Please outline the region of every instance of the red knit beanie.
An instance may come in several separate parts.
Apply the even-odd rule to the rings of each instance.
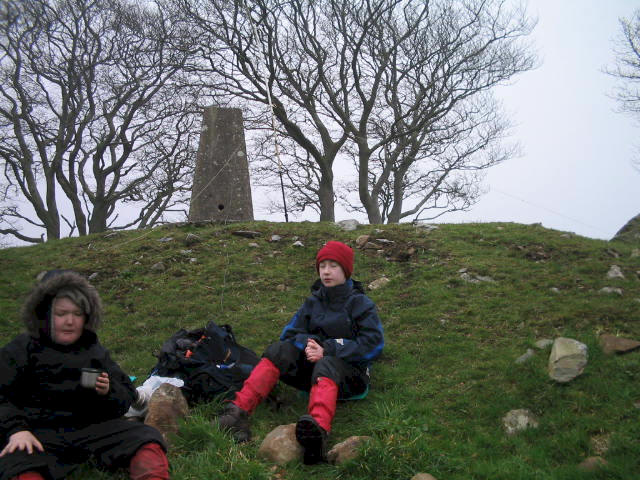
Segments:
[[[319,263],[325,260],[332,260],[337,262],[343,269],[346,278],[350,277],[353,271],[354,261],[354,252],[349,246],[341,242],[335,241],[329,241],[318,251],[316,259],[316,269],[319,270]]]

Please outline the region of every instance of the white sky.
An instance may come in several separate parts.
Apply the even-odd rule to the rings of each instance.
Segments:
[[[526,224],[539,223],[546,227],[566,231],[593,238],[610,239],[630,219],[640,212],[640,173],[631,164],[634,153],[640,154],[640,123],[627,115],[616,113],[616,102],[608,96],[616,83],[615,79],[601,72],[603,67],[614,64],[613,41],[620,31],[618,19],[622,17],[630,18],[634,10],[640,7],[640,0],[529,0],[529,13],[539,19],[533,37],[542,66],[516,78],[514,84],[501,88],[498,93],[515,126],[510,139],[521,143],[523,155],[490,169],[483,184],[488,191],[470,211],[447,214],[436,221],[445,223],[506,221]],[[265,193],[253,190],[254,215],[257,220],[284,221],[284,216],[267,213],[263,205],[268,197],[280,204],[280,192]],[[355,218],[363,223],[367,222],[366,216],[346,212],[336,208],[336,220]],[[302,216],[289,216],[292,221],[317,220],[317,215],[310,213]],[[14,244],[22,243],[4,238]]]
[[[603,67],[614,64],[613,41],[620,31],[618,19],[622,17],[630,18],[634,10],[640,7],[640,0],[529,0],[528,11],[539,20],[532,37],[541,61],[541,66],[516,78],[514,84],[501,88],[498,93],[515,126],[511,138],[521,143],[523,155],[490,169],[484,183],[489,192],[468,212],[456,212],[440,217],[437,221],[442,223],[507,221],[527,224],[540,222],[544,226],[593,238],[610,239],[629,220],[640,212],[640,173],[631,164],[636,146],[640,147],[640,125],[627,115],[616,113],[616,102],[608,96],[615,84],[615,79],[601,72]],[[366,217],[336,209],[336,220],[355,218],[366,224]],[[275,220],[275,216],[266,214],[260,206],[254,193],[255,218]],[[280,196],[273,194],[271,198],[278,200]]]

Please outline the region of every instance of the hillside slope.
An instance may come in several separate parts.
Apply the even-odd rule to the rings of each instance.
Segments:
[[[630,244],[589,239],[540,227],[506,223],[445,225],[430,230],[407,225],[362,226],[348,233],[329,223],[251,223],[228,225],[182,225],[61,240],[37,246],[0,250],[0,344],[5,345],[19,330],[19,305],[42,269],[71,268],[93,278],[107,308],[100,339],[129,373],[143,379],[155,362],[152,354],[176,329],[201,327],[209,320],[232,325],[239,341],[259,353],[280,331],[305,298],[315,277],[314,255],[326,240],[337,239],[356,247],[356,238],[368,234],[373,245],[357,250],[354,277],[367,285],[384,276],[391,280],[385,286],[367,293],[377,303],[385,330],[387,347],[374,369],[371,393],[365,400],[339,405],[331,444],[356,434],[374,437],[360,458],[345,465],[308,467],[294,463],[277,469],[256,457],[261,438],[277,425],[294,422],[306,405],[293,389],[281,387],[282,408],[260,408],[253,419],[254,442],[238,447],[210,426],[219,405],[201,405],[186,421],[171,453],[172,478],[276,478],[409,479],[418,472],[427,472],[439,479],[632,479],[640,470],[640,350],[621,355],[604,355],[597,340],[602,332],[640,340],[640,257]],[[589,362],[584,373],[567,385],[555,384],[546,373],[549,351],[533,347],[538,339],[571,337],[589,346]],[[500,419],[511,409],[528,408],[539,418],[539,427],[510,437],[505,434]],[[606,458],[608,466],[587,476],[576,467],[584,458],[598,454]],[[115,478],[87,466],[73,478]],[[536,354],[521,365],[514,361],[531,347]],[[612,266],[617,264],[624,278],[608,278]],[[237,235],[240,230],[257,232],[255,239]]]

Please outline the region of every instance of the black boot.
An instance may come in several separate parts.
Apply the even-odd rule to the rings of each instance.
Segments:
[[[327,461],[327,452],[328,434],[316,421],[312,416],[307,414],[300,417],[296,425],[296,438],[304,450],[304,464],[309,465]]]
[[[227,403],[221,416],[217,416],[219,427],[223,430],[230,431],[236,443],[243,443],[250,440],[251,436],[248,413],[233,403]]]

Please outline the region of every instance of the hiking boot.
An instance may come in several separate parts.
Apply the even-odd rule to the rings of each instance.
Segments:
[[[327,461],[327,452],[328,434],[316,421],[312,416],[307,414],[300,417],[296,425],[296,438],[298,442],[304,449],[304,464],[309,465]]]
[[[230,402],[225,407],[222,415],[218,416],[218,423],[220,428],[230,432],[237,443],[243,443],[250,440],[251,436],[249,421],[249,416],[247,412],[236,405]]]

